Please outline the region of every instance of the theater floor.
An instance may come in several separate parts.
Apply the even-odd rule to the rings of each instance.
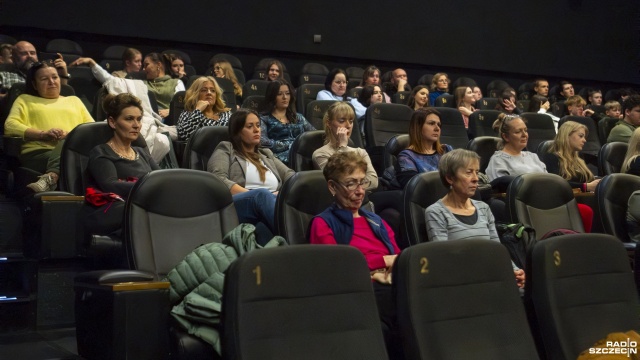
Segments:
[[[75,328],[62,328],[64,329],[45,330],[26,332],[17,332],[4,334],[0,334],[0,359],[6,359],[35,360],[80,360],[84,359],[77,355]]]

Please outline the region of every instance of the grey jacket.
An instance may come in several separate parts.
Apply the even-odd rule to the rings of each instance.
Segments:
[[[247,161],[235,152],[231,143],[226,141],[222,141],[217,146],[207,165],[207,171],[212,173],[224,182],[230,190],[234,184],[244,187],[246,182],[246,177]],[[296,174],[293,170],[289,168],[276,158],[270,150],[266,149],[259,149],[262,160],[267,168],[275,175],[278,180],[278,191],[285,180]]]

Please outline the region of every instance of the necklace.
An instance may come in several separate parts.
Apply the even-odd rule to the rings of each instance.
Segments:
[[[286,111],[282,116],[278,116],[275,112],[272,112],[272,116],[282,123],[285,124],[289,123],[289,121],[286,117]]]
[[[138,153],[130,147],[125,151],[129,154],[124,154],[117,150],[115,146],[112,141],[111,141],[107,143],[110,147],[120,158],[128,160],[137,160],[138,158]]]

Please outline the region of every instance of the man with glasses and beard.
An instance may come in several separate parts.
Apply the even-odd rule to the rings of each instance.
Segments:
[[[26,80],[26,75],[28,70],[34,63],[38,62],[38,56],[35,47],[30,43],[26,41],[20,41],[13,46],[12,57],[13,64],[6,67],[0,70],[0,99],[3,98],[12,86],[17,83],[24,83]],[[58,58],[50,61],[56,69],[61,80],[61,84],[67,84],[69,77],[67,70],[67,66],[63,59],[61,54],[58,54]]]

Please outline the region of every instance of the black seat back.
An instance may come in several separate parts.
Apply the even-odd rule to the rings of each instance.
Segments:
[[[383,360],[388,358],[385,348],[369,273],[364,257],[357,249],[347,246],[316,246],[308,245],[265,249],[248,253],[233,262],[228,270],[225,281],[223,309],[223,354],[226,359],[326,359],[343,360],[360,359]]]
[[[628,174],[613,173],[604,177],[598,185],[595,192],[598,209],[602,223],[602,227],[606,233],[613,235],[621,241],[626,242],[630,242],[626,220],[626,215],[628,207],[628,200],[633,192],[640,189],[640,177]]]
[[[556,134],[555,125],[554,127],[553,120],[548,115],[544,114],[526,112],[520,115],[526,122],[529,137],[528,140],[527,149],[532,152],[535,152],[541,142],[554,139]]]
[[[404,204],[404,227],[410,244],[414,245],[419,243],[428,241],[425,218],[425,209],[446,195],[448,190],[442,183],[438,171],[432,171],[430,172],[422,173],[415,176],[408,182],[403,192]]]
[[[221,242],[224,236],[239,224],[231,195],[226,185],[214,175],[208,172],[185,169],[167,169],[151,172],[136,182],[125,205],[124,241],[130,268],[151,273],[157,279],[162,279],[171,270],[188,254],[202,244],[213,242]]]
[[[468,130],[470,138],[474,138],[480,136],[496,136],[496,132],[492,128],[493,124],[498,117],[500,112],[496,110],[475,110],[469,117]]]
[[[517,176],[509,185],[506,195],[506,201],[511,223],[521,223],[535,229],[537,234],[541,236],[554,229],[569,229],[581,233],[585,231],[573,192],[568,182],[557,174],[541,173],[530,173]]]
[[[549,240],[537,242],[531,253],[531,261],[528,261],[527,282],[525,298],[533,307],[530,312],[535,311],[536,322],[548,359],[575,359],[581,353],[611,333],[638,329],[640,325],[637,315],[638,297],[629,263],[629,259],[621,242],[612,235],[595,234],[576,234],[559,236]]]
[[[184,151],[182,167],[190,169],[207,171],[207,164],[217,145],[222,141],[230,141],[228,126],[206,126],[197,130],[191,137],[188,142]]]
[[[460,148],[464,149],[467,146],[469,139],[468,133],[463,120],[462,115],[458,109],[446,108],[439,108],[440,118],[442,125],[442,129],[440,139],[441,143],[450,145],[454,148]]]
[[[296,93],[296,108],[298,112],[302,114],[306,114],[306,109],[308,104],[313,101],[316,100],[318,92],[325,89],[323,84],[311,84],[303,84],[298,87]]]
[[[398,319],[407,359],[538,359],[534,341],[528,326],[526,314],[516,286],[510,258],[505,247],[496,242],[475,239],[471,240],[445,241],[419,244],[405,249],[399,256],[394,266],[394,284],[397,294]]]
[[[467,146],[468,150],[476,152],[480,157],[480,166],[479,168],[480,172],[484,173],[489,163],[491,157],[497,150],[498,146],[500,142],[500,138],[492,136],[481,136],[470,140]]]
[[[622,168],[628,147],[628,143],[620,142],[613,142],[611,143],[605,143],[601,148],[598,157],[598,171],[601,176],[609,175],[615,173],[620,173]]]
[[[312,158],[313,152],[324,145],[324,130],[316,130],[314,131],[307,131],[301,134],[295,139],[290,148],[289,163],[290,167],[296,172],[315,169]]]
[[[441,107],[456,108],[456,105],[454,100],[454,96],[449,94],[444,94],[437,97],[434,103],[434,106],[439,108]]]

